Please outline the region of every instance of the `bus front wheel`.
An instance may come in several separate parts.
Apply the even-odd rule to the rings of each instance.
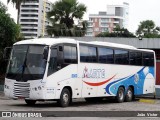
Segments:
[[[66,88],[64,88],[61,93],[60,98],[58,101],[58,103],[61,107],[65,107],[69,106],[69,105],[71,101],[71,95],[70,91]]]
[[[35,105],[36,101],[37,100],[25,100],[26,104],[29,105]]]
[[[119,103],[125,102],[124,101],[125,97],[124,88],[123,87],[119,87],[116,97],[116,101]]]

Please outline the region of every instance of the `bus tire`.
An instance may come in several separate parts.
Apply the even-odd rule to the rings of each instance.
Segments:
[[[123,87],[119,87],[118,91],[117,92],[116,98],[116,102],[120,103],[124,102],[125,96],[125,92]]]
[[[133,91],[131,87],[130,86],[127,90],[125,97],[125,101],[127,102],[131,102],[133,99]]]
[[[64,88],[61,93],[60,98],[58,101],[58,103],[61,107],[65,107],[69,106],[69,105],[71,102],[71,95],[70,91],[66,88]]]
[[[29,105],[35,105],[36,101],[37,100],[25,100],[26,104]]]

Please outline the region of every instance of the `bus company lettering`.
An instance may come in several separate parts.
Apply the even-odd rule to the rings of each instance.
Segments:
[[[88,69],[86,66],[83,71],[83,78],[105,78],[105,69]]]

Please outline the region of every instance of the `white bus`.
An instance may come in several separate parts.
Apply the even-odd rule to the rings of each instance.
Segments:
[[[126,102],[132,101],[133,97],[137,95],[141,95],[155,92],[155,55],[154,51],[150,50],[138,49],[132,46],[111,43],[105,42],[87,42],[77,41],[73,39],[65,38],[42,38],[40,39],[34,39],[21,41],[14,44],[12,50],[10,57],[5,80],[5,86],[4,91],[6,96],[15,99],[24,99],[28,105],[34,105],[36,101],[49,100],[54,100],[58,101],[59,105],[63,107],[67,106],[71,103],[73,98],[85,98],[86,101],[90,101],[99,100],[105,97],[114,96],[116,101],[119,102],[128,101]]]

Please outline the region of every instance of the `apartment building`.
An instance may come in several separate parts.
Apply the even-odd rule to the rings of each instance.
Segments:
[[[21,32],[26,39],[30,38],[34,38],[47,35],[46,31],[45,30],[46,26],[50,24],[46,17],[46,12],[50,11],[51,10],[51,6],[52,4],[47,0],[25,0],[25,3],[22,3],[20,9],[19,23],[21,26]]]
[[[100,33],[103,32],[107,32],[105,31],[112,32],[114,28],[115,28],[117,24],[118,25],[122,28],[127,28],[128,26],[128,22],[129,8],[129,4],[124,2],[123,5],[107,5],[107,11],[98,12],[100,13],[98,14],[90,14],[89,16],[88,27],[87,31],[86,36],[95,36]]]

